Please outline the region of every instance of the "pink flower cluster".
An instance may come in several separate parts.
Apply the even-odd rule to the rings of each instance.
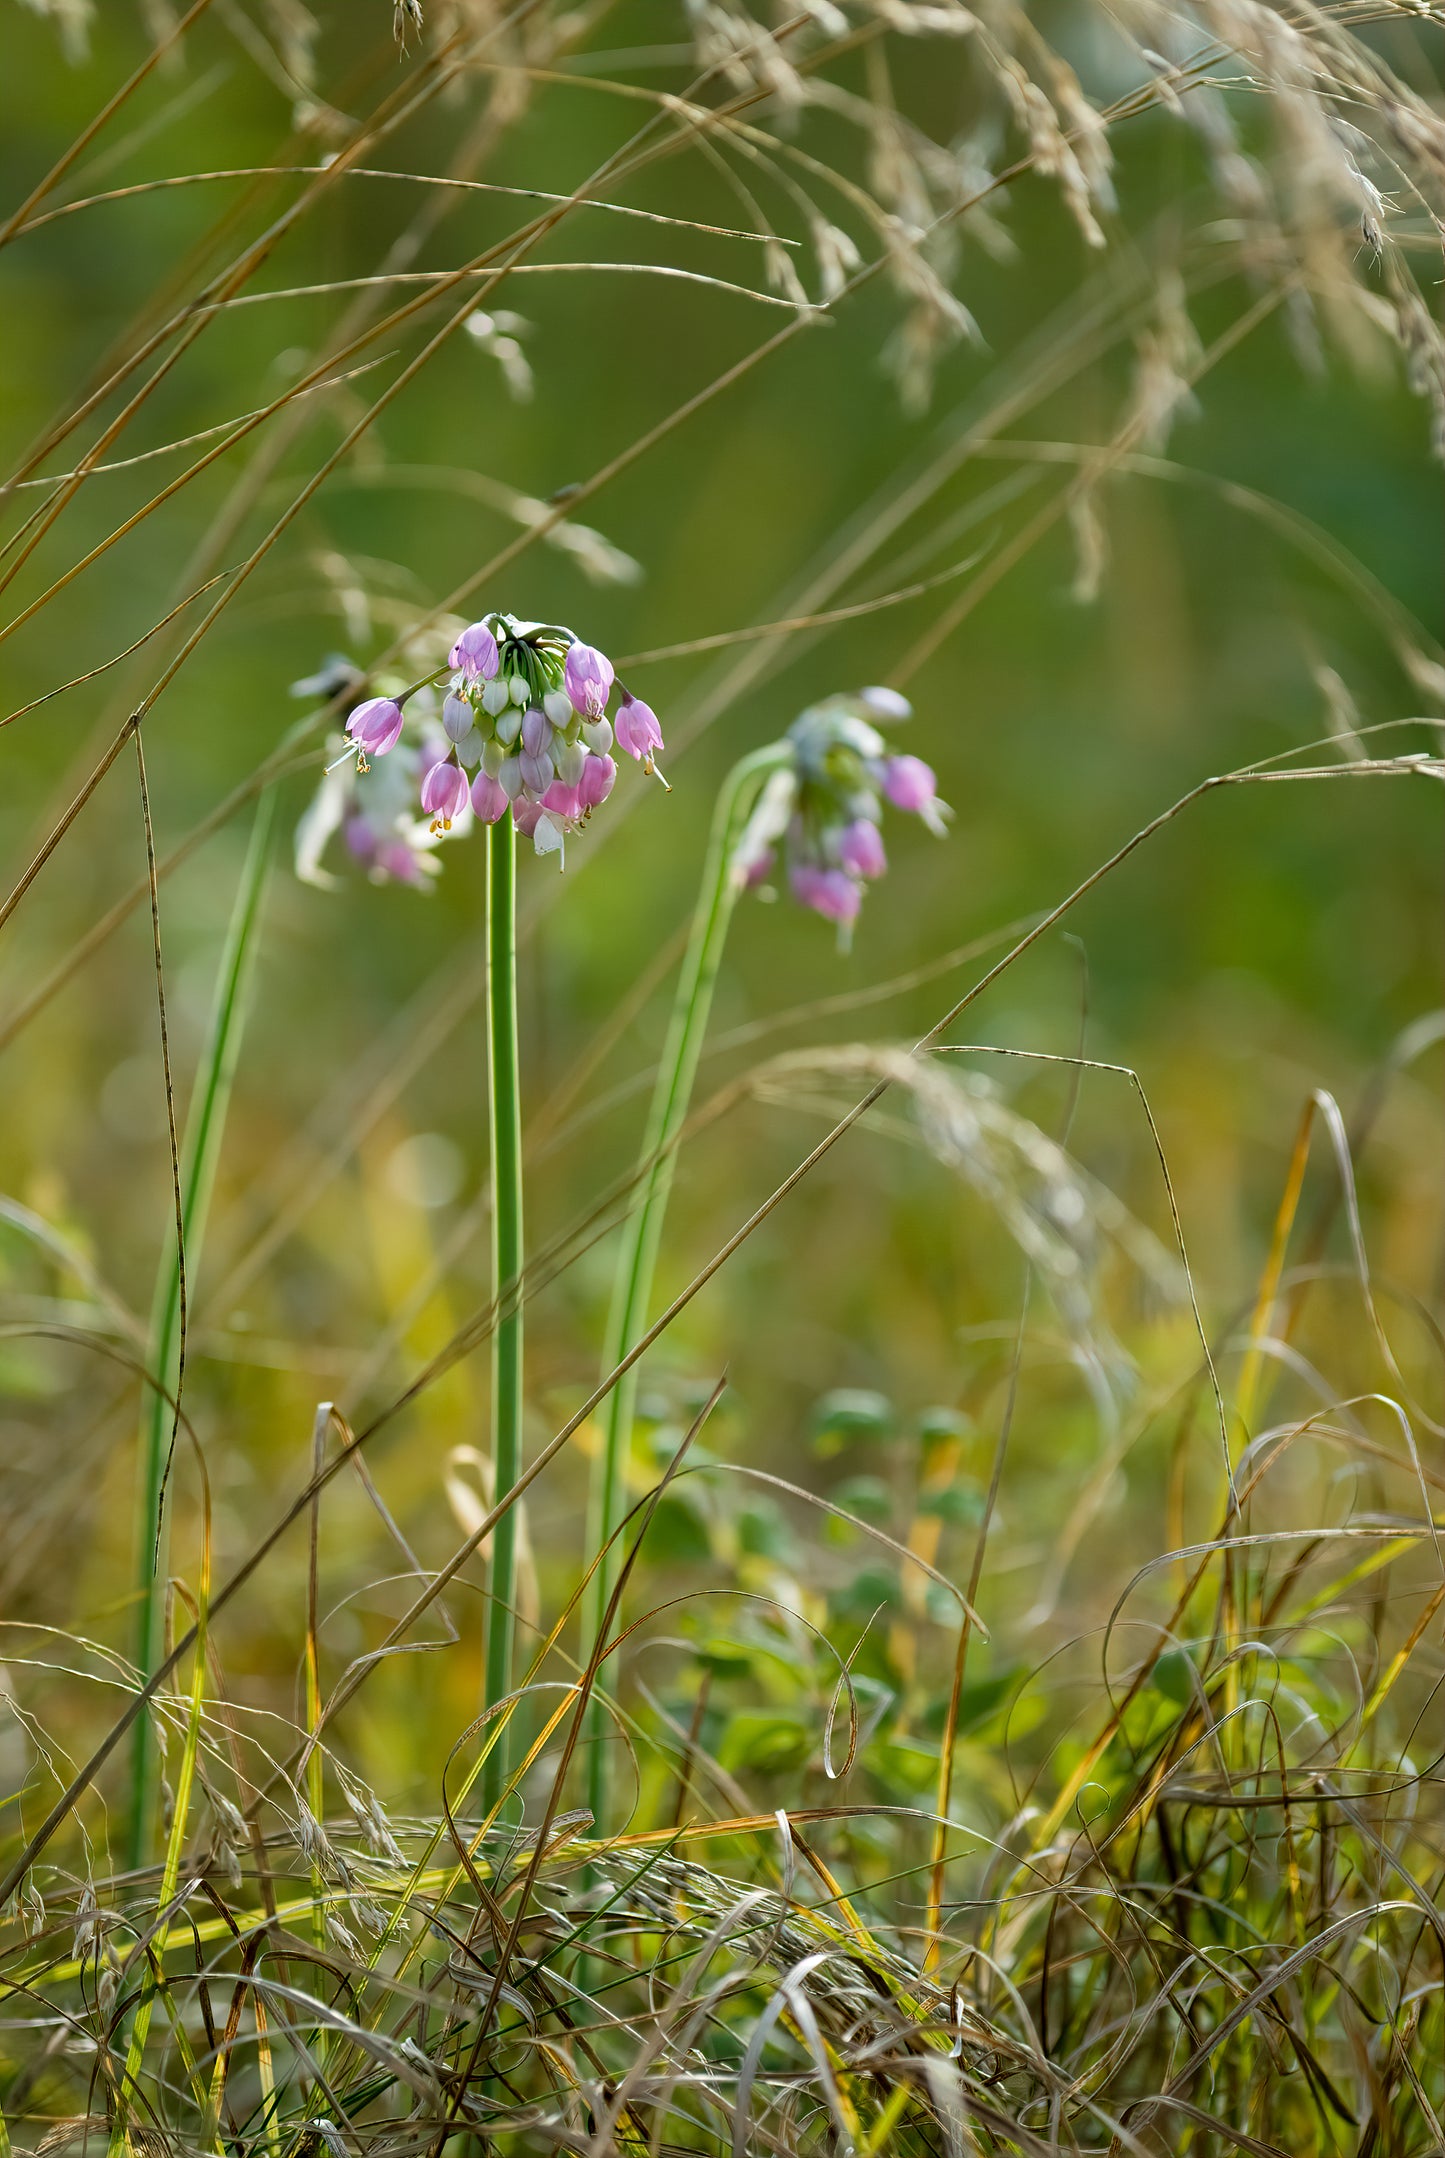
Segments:
[[[510,813],[518,832],[531,837],[537,853],[563,853],[565,838],[583,825],[611,794],[618,769],[610,751],[617,746],[658,777],[654,754],[664,748],[661,731],[652,709],[617,682],[611,661],[564,626],[521,622],[510,615],[491,614],[461,631],[447,658],[451,677],[440,715],[447,746],[424,769],[419,800],[435,834],[447,833],[468,804],[477,820],[494,825]],[[346,725],[361,762],[387,755],[400,740],[405,722],[400,702],[379,696],[356,707]],[[620,700],[611,719],[607,710],[615,687]]]
[[[762,884],[773,868],[782,845],[790,890],[800,903],[836,924],[845,943],[859,914],[865,888],[886,872],[888,864],[880,828],[885,804],[918,817],[941,837],[951,813],[938,796],[933,770],[917,756],[892,754],[877,726],[908,719],[912,708],[897,691],[876,687],[828,699],[806,710],[788,731],[777,767],[766,781],[734,855],[733,872],[741,885]]]

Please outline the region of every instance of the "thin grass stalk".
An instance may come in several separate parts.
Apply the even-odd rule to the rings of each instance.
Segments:
[[[330,1402],[319,1405],[314,1421],[310,1464],[312,1481],[318,1486],[310,1511],[307,1616],[305,1651],[305,1723],[308,1745],[306,1769],[306,1803],[318,1828],[325,1822],[324,1750],[317,1740],[322,1720],[319,1644],[319,1557],[321,1493],[319,1479],[324,1463],[332,1410]],[[327,1948],[326,1905],[327,1885],[321,1862],[319,1835],[316,1853],[312,1859],[312,1936],[318,1955],[324,1958]],[[324,2071],[329,2053],[328,2033],[323,2025],[314,2033],[313,2046],[318,2067]]]
[[[740,760],[726,777],[715,808],[699,894],[642,1141],[638,1202],[625,1223],[617,1260],[602,1361],[604,1376],[614,1370],[640,1338],[646,1323],[662,1229],[674,1171],[676,1144],[687,1114],[727,934],[738,892],[731,864],[743,823],[762,780],[787,753],[775,743]],[[589,1491],[587,1549],[602,1556],[591,1583],[584,1614],[584,1639],[598,1637],[618,1573],[617,1539],[625,1504],[626,1469],[637,1396],[637,1365],[622,1374],[602,1408],[602,1446],[594,1459]],[[587,1802],[601,1830],[608,1797],[607,1710],[596,1698],[588,1709]]]
[[[523,1324],[519,1286],[523,1261],[523,1212],[520,1087],[516,979],[515,832],[510,816],[487,830],[487,1021],[492,1202],[492,1283],[498,1318],[491,1342],[491,1432],[495,1504],[500,1506],[516,1484],[521,1468],[522,1428]],[[507,1509],[496,1522],[491,1541],[491,1598],[486,1644],[485,1707],[494,1710],[510,1691],[515,1627],[514,1603],[517,1533],[515,1509]],[[483,1783],[488,1811],[499,1803],[506,1784],[507,1735],[503,1732],[491,1750]]]
[[[181,1239],[169,1249],[159,1268],[151,1315],[147,1367],[160,1384],[149,1388],[142,1420],[136,1551],[137,1602],[135,1660],[144,1679],[156,1672],[162,1658],[167,1564],[166,1484],[177,1416],[183,1345],[182,1252],[186,1253],[193,1274],[199,1256],[240,1046],[267,867],[275,790],[267,790],[260,798],[223,953],[213,1008],[187,1125],[182,1174]],[[159,1762],[151,1718],[144,1713],[136,1719],[133,1734],[127,1864],[134,1870],[145,1864],[157,1795]]]
[[[211,1580],[211,1532],[208,1505],[202,1544],[201,1571],[195,1610],[192,1684],[184,1738],[158,1897],[159,1925],[149,1957],[147,1977],[133,2022],[120,2093],[110,2136],[110,2158],[124,2158],[132,2146],[130,2123],[133,2101],[138,2091],[157,1990],[165,1985],[164,1967],[187,1832],[204,1708],[206,1667],[206,1642]]]

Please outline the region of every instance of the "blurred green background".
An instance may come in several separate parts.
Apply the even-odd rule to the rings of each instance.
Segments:
[[[1400,660],[1402,634],[1426,657],[1439,627],[1439,474],[1427,458],[1427,421],[1382,342],[1304,366],[1281,309],[1270,310],[1201,383],[1153,471],[1103,482],[1094,504],[1108,545],[1096,598],[1080,598],[1077,535],[1060,519],[982,597],[909,679],[907,746],[935,765],[957,821],[944,842],[890,829],[891,872],[869,899],[851,952],[787,899],[741,905],[728,949],[701,1096],[776,1050],[917,1036],[1002,946],[858,1009],[812,1013],[817,1001],[879,988],[1059,901],[1156,812],[1208,776],[1332,732],[1320,670],[1332,669],[1367,726],[1431,710]],[[966,234],[956,277],[981,336],[943,354],[927,411],[906,411],[880,357],[901,315],[880,279],[713,398],[578,513],[641,568],[635,582],[593,583],[556,547],[533,545],[476,606],[561,620],[617,658],[789,616],[845,538],[927,473],[916,505],[822,604],[844,605],[978,556],[987,572],[1067,469],[1030,446],[1107,441],[1129,394],[1153,293],[1177,263],[1205,346],[1252,305],[1188,134],[1166,112],[1115,133],[1121,211],[1104,255],[1085,247],[1055,188],[1026,177],[994,206],[1014,242],[1010,260]],[[434,892],[372,887],[353,876],[326,895],[292,876],[288,835],[315,782],[315,763],[282,781],[282,837],[206,1250],[185,1397],[206,1449],[228,1563],[301,1484],[315,1402],[386,1401],[487,1295],[480,847],[449,845]],[[1425,780],[1223,790],[1129,860],[971,1011],[957,1038],[1130,1066],[1141,1077],[1172,1175],[1204,1325],[1228,1367],[1231,1332],[1248,1312],[1303,1104],[1323,1087],[1350,1113],[1400,1033],[1439,1003],[1442,913],[1439,786]],[[158,846],[163,857],[279,743],[300,710],[287,686],[336,650],[364,664],[512,538],[505,489],[543,500],[586,478],[791,318],[707,283],[607,271],[611,262],[679,266],[766,292],[757,243],[583,210],[488,305],[520,316],[533,395],[519,398],[493,352],[459,332],[350,452],[286,532],[144,722]],[[920,1144],[902,1109],[851,1137],[727,1267],[650,1362],[638,1464],[724,1368],[713,1454],[752,1463],[859,1502],[907,1535],[927,1411],[966,1416],[955,1482],[966,1496],[942,1519],[940,1564],[964,1569],[1007,1392],[1024,1261],[995,1210]],[[666,982],[627,1000],[685,921],[723,772],[821,693],[894,678],[963,583],[780,645],[641,663],[625,670],[667,732],[670,793],[629,771],[559,878],[554,864],[522,863],[524,1050],[529,1132],[541,1134],[527,1189],[534,1246],[581,1218],[633,1152],[666,1011]],[[131,1311],[144,1315],[172,1213],[149,926],[143,907],[30,1014],[53,969],[145,870],[134,770],[127,755],[3,928],[0,1186],[87,1253]],[[1001,1659],[1040,1660],[1111,1606],[1132,1565],[1163,1546],[1172,1426],[1145,1416],[1197,1354],[1187,1307],[1142,1297],[1127,1264],[1099,1285],[1110,1328],[1138,1368],[1108,1409],[1091,1388],[1075,1334],[1036,1289],[984,1605]],[[7,468],[99,379],[158,296],[184,297],[295,197],[296,179],[220,179],[82,209],[20,236],[1,254],[0,424]],[[125,1373],[57,1342],[4,1343],[2,1585],[9,1616],[123,1641],[136,1398]],[[399,57],[380,0],[323,9],[314,88],[298,91],[270,20],[223,7],[66,178],[57,201],[181,173],[317,163],[346,130],[292,129],[297,97],[360,114],[426,64],[424,46]],[[375,370],[314,398],[237,513],[248,461],[268,451],[265,429],[221,458],[3,644],[7,710],[131,644],[197,579],[239,560],[441,317],[383,335],[362,356]],[[367,161],[400,174],[445,172],[490,127],[469,170],[514,188],[572,189],[638,124],[607,80],[679,89],[692,78],[673,10],[619,6],[555,62],[564,79],[510,85],[483,71],[402,125]],[[1413,1299],[1438,1297],[1439,1049],[1394,1081],[1357,1168],[1370,1253],[1409,1378],[1440,1408]],[[341,319],[356,293],[312,293],[218,316],[108,455],[143,453],[239,416],[276,397]],[[0,194],[20,199],[148,47],[136,13],[102,9],[84,58],[62,59],[54,24],[1,0]],[[674,1200],[660,1289],[671,1294],[822,1133],[818,1086],[741,1102],[687,1149]],[[145,653],[16,721],[1,742],[0,847],[12,881],[167,649]],[[677,1510],[676,1578],[755,1585],[818,1614],[818,1579],[857,1577],[858,1552],[761,1498],[701,1499]],[[1014,1107],[1056,1137],[1169,1245],[1167,1201],[1143,1113],[1126,1080],[1056,1068],[992,1070]],[[463,1517],[445,1491],[486,1444],[485,1369],[474,1357],[421,1397],[376,1443],[372,1472],[420,1555],[450,1552]],[[348,1740],[391,1787],[425,1788],[476,1702],[475,1628],[450,1660],[409,1658],[380,1672],[348,1716]],[[160,914],[182,1105],[198,1050],[252,812],[241,809],[162,885]],[[348,180],[284,232],[248,293],[370,278],[429,196],[405,178]],[[530,1308],[532,1430],[539,1442],[584,1394],[597,1368],[610,1245],[592,1249]],[[404,1564],[361,1493],[327,1501],[328,1656],[339,1671],[409,1595]],[[302,1607],[302,1545],[288,1546],[227,1628],[223,1656],[238,1694],[290,1712]],[[7,591],[7,620],[178,470],[186,452],[91,480]],[[940,144],[982,128],[986,101],[966,44],[890,46],[899,105]],[[674,218],[755,222],[713,164],[675,155],[627,181],[618,199]],[[1364,1321],[1348,1284],[1324,1287],[1300,1342],[1340,1391],[1374,1382]],[[576,1577],[580,1465],[541,1483],[530,1509],[544,1608]],[[484,193],[449,195],[410,265],[456,266],[533,207]],[[23,1322],[85,1301],[69,1273],[5,1230],[0,1262],[11,1317]],[[810,115],[798,137],[855,177],[865,153],[834,113]],[[1087,1530],[1041,1619],[1034,1608],[1062,1530],[1095,1477]],[[852,1430],[818,1437],[819,1396],[849,1388],[880,1396]],[[771,219],[806,242],[801,218],[770,172],[740,167]],[[1191,1487],[1206,1518],[1216,1469],[1206,1415],[1191,1439]],[[1313,1458],[1295,1492],[1311,1518],[1339,1502]],[[194,1535],[194,1478],[180,1471],[178,1554]],[[1145,1434],[1110,1468],[1110,1413]],[[1306,1213],[1334,1188],[1327,1150],[1309,1173]],[[859,94],[877,89],[856,53],[831,72]],[[1298,524],[1250,512],[1231,483],[1281,506]],[[1084,73],[1088,26],[1055,26]],[[991,445],[958,445],[1017,398]],[[1081,325],[1100,306],[1110,327],[1091,356]],[[63,471],[95,422],[45,462]]]

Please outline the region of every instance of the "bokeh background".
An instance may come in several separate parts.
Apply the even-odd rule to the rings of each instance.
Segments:
[[[1108,441],[1144,364],[1184,309],[1203,347],[1233,331],[1263,291],[1232,254],[1196,140],[1166,109],[1114,130],[1119,207],[1103,251],[1086,245],[1058,190],[1036,174],[990,202],[997,228],[965,227],[955,284],[978,326],[940,356],[926,407],[902,398],[885,361],[905,304],[885,278],[754,366],[588,502],[608,550],[534,544],[476,602],[563,621],[616,657],[663,719],[670,793],[628,771],[564,875],[522,863],[529,1237],[538,1245],[583,1217],[634,1152],[712,805],[724,771],[822,692],[905,678],[923,754],[957,815],[948,840],[899,824],[850,951],[785,896],[740,906],[698,1097],[743,1080],[762,1059],[929,1027],[1025,923],[1205,776],[1322,741],[1321,764],[1351,753],[1344,731],[1439,712],[1440,484],[1397,354],[1360,325],[1271,304],[1204,375],[1145,469],[1118,471],[1002,561],[1091,445]],[[1248,1316],[1300,1118],[1314,1088],[1356,1113],[1405,1030],[1427,1022],[1391,1079],[1355,1161],[1361,1222],[1395,1355],[1439,1414],[1441,848],[1437,781],[1322,782],[1219,790],[1138,850],[973,1007],[954,1038],[1090,1058],[1137,1073],[1169,1168],[1204,1328],[1228,1375]],[[196,1280],[185,1401],[207,1452],[220,1564],[234,1562],[304,1478],[317,1399],[355,1418],[386,1401],[487,1297],[480,846],[446,848],[430,889],[303,886],[289,834],[317,781],[316,740],[280,784],[264,930],[219,1177]],[[898,1567],[726,1465],[761,1465],[908,1536],[930,1447],[952,1447],[950,1506],[934,1509],[938,1562],[964,1577],[1007,1402],[1026,1264],[1006,1210],[931,1150],[905,1103],[853,1134],[724,1270],[648,1362],[637,1477],[723,1370],[730,1390],[705,1442],[716,1468],[660,1524],[649,1592],[745,1589],[846,1634],[868,1631],[860,1668],[903,1703],[875,1770],[906,1785],[911,1743],[927,1772],[937,1681],[920,1676],[899,1615],[929,1631]],[[338,651],[365,666],[521,530],[515,497],[540,503],[586,479],[792,316],[756,242],[582,209],[489,302],[492,333],[457,334],[346,454],[145,719],[144,741],[162,859],[257,769],[304,710],[288,687]],[[1154,1135],[1124,1076],[964,1059],[1159,1240],[1155,1260],[1102,1259],[1073,1315],[1035,1278],[981,1606],[995,1640],[972,1664],[983,1720],[1023,1666],[1045,1666],[1035,1712],[1045,1754],[1075,1707],[1061,1676],[1098,1668],[1092,1630],[1173,1529],[1206,1534],[1217,1498],[1218,1437],[1177,1409],[1199,1359],[1189,1301],[1170,1283],[1173,1228]],[[381,0],[323,8],[304,81],[287,11],[218,7],[99,134],[49,206],[196,173],[242,174],[91,205],[21,234],[0,255],[0,427],[7,471],[161,310],[281,214],[299,182],[254,167],[312,167],[427,54],[397,51]],[[18,575],[7,620],[182,467],[166,447],[275,398],[409,234],[408,266],[452,268],[510,230],[532,204],[405,177],[464,171],[518,190],[574,188],[638,124],[611,84],[680,90],[692,77],[679,12],[653,3],[598,9],[526,80],[481,68],[399,127],[353,177],[285,230],[246,291],[200,335],[108,455],[154,459],[91,480]],[[117,762],[2,931],[0,1189],[60,1233],[142,1325],[173,1206],[145,905],[85,955],[76,947],[145,874],[144,840],[129,756]],[[131,1570],[137,1389],[126,1371],[22,1330],[90,1312],[96,1297],[14,1224],[0,1228],[0,1603],[124,1649]],[[0,652],[7,712],[86,672],[156,623],[199,576],[236,564],[440,318],[404,326],[362,354],[370,371],[262,429],[150,515]],[[847,1105],[852,1082],[776,1071],[700,1133],[683,1155],[659,1292],[675,1291]],[[63,20],[1,0],[0,197],[20,200],[149,46],[143,11],[107,6],[67,54]],[[167,640],[19,718],[2,736],[0,835],[7,887],[148,683]],[[458,1591],[459,1649],[380,1668],[347,1715],[344,1738],[392,1796],[421,1797],[477,1701],[480,1572]],[[484,1353],[434,1385],[370,1451],[371,1471],[423,1563],[451,1552],[487,1445]],[[169,1019],[183,1110],[255,804],[246,800],[160,886]],[[321,1544],[331,1674],[404,1607],[407,1563],[358,1485],[329,1494]],[[1328,1391],[1379,1384],[1334,1163],[1318,1141],[1303,1216],[1324,1223],[1324,1264],[1295,1346]],[[611,1245],[590,1249],[529,1306],[529,1426],[539,1444],[596,1374]],[[218,1650],[236,1698],[286,1716],[295,1710],[305,1545],[286,1545],[230,1617]],[[738,1651],[747,1618],[699,1603],[655,1628],[704,1640],[704,1667],[737,1716],[755,1718],[728,1758],[767,1776],[798,1771],[780,1722],[797,1670]],[[934,141],[1008,161],[968,42],[890,41],[888,93]],[[811,592],[855,535],[874,530],[820,604],[851,605],[978,557],[972,571],[856,620],[759,644],[647,659],[672,645],[807,613]],[[629,179],[616,199],[669,217],[756,229],[756,218],[716,163],[677,154]],[[575,1582],[586,1446],[534,1494],[530,1527],[545,1611]],[[1314,1522],[1361,1501],[1325,1452],[1300,1452],[1287,1503]],[[732,160],[816,292],[807,225],[772,173]],[[838,111],[798,121],[798,142],[866,178],[867,147]],[[1107,92],[1114,60],[1092,17],[1050,25],[1086,79]],[[700,1668],[675,1647],[639,1651],[635,1677],[677,1708]],[[1427,29],[1381,31],[1410,79],[1429,84]],[[195,1549],[195,1480],[177,1470],[175,1564]],[[867,51],[831,71],[852,95],[880,94]],[[936,637],[943,612],[982,573],[987,587]],[[84,427],[41,470],[69,469]]]

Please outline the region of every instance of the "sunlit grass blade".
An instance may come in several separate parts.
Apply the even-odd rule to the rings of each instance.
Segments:
[[[183,1149],[181,1208],[185,1263],[195,1279],[243,1033],[268,867],[275,796],[270,789],[260,799],[225,941],[205,1044],[196,1078]],[[155,1670],[162,1652],[167,1561],[165,1494],[176,1420],[173,1407],[183,1363],[181,1251],[171,1242],[158,1272],[151,1316],[147,1368],[160,1383],[147,1389],[142,1419],[137,1487],[135,1660],[143,1675]],[[152,1720],[145,1714],[136,1721],[132,1750],[127,1862],[134,1869],[145,1863],[152,1832],[159,1766]]]

